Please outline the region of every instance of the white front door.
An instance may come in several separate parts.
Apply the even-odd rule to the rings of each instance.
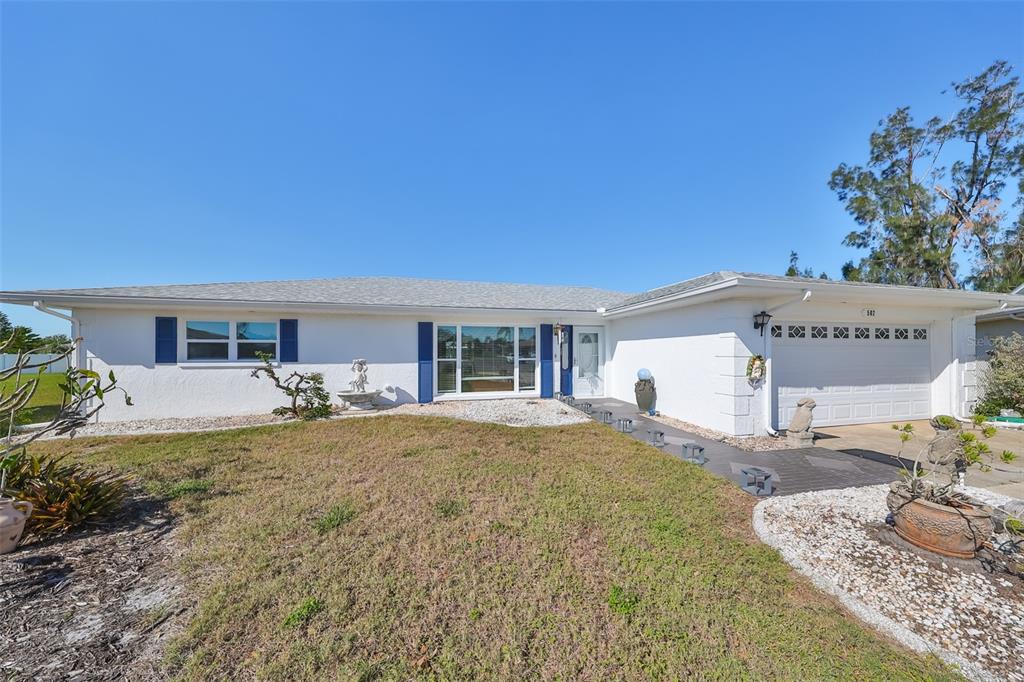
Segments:
[[[600,327],[583,327],[575,326],[574,331],[574,338],[573,395],[577,397],[595,397],[604,395],[604,330]]]

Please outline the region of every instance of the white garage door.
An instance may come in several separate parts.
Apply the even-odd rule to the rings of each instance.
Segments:
[[[930,371],[929,330],[926,326],[883,325],[859,323],[774,323],[770,329],[772,340],[772,368],[778,428],[786,428],[800,399],[810,397],[815,400],[814,425],[819,426],[893,421],[930,417]]]

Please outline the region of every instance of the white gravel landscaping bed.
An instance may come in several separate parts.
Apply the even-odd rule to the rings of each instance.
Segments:
[[[756,452],[793,449],[784,437],[764,435],[760,436],[751,436],[737,437],[658,413],[651,418],[655,421],[674,427],[710,440],[715,440],[748,452]]]
[[[389,410],[384,414],[408,414],[426,416],[441,416],[479,422],[488,422],[514,426],[554,426],[576,424],[591,421],[589,417],[577,410],[567,407],[558,401],[551,399],[528,399],[516,398],[512,399],[437,401],[425,404],[405,404]]]
[[[834,595],[855,614],[913,650],[931,652],[956,665],[971,679],[1024,681],[1024,585],[1011,575],[986,573],[978,561],[944,560],[938,555],[911,550],[885,525],[887,485],[812,492],[766,499],[755,507],[753,525],[760,539],[779,550],[785,560],[823,590]],[[967,493],[1000,505],[1010,498],[968,488]]]
[[[94,436],[112,436],[196,432],[226,430],[286,422],[286,418],[271,414],[258,414],[240,416],[218,417],[169,418],[115,421],[92,423],[75,430],[75,437]],[[59,438],[68,436],[57,436],[51,434],[43,438]]]
[[[409,414],[427,416],[442,416],[479,422],[489,422],[515,426],[553,426],[574,424],[590,421],[587,416],[554,400],[524,399],[523,398],[465,401],[442,401],[426,404],[405,404],[376,411],[347,410],[334,415],[331,419]],[[280,423],[293,420],[271,414],[222,417],[169,418],[91,423],[76,430],[76,437],[93,436],[112,436],[217,431]],[[67,437],[50,435],[44,438]]]

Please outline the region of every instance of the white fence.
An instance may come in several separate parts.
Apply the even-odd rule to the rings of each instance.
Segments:
[[[17,354],[0,354],[0,371],[13,367],[17,359]],[[68,368],[68,358],[64,358],[47,369],[47,373],[64,373]],[[34,354],[29,356],[30,360],[30,365],[60,357],[58,354]],[[27,371],[34,374],[39,369],[31,369]]]

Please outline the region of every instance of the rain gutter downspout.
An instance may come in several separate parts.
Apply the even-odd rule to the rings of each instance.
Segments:
[[[71,322],[72,326],[72,340],[78,340],[81,335],[81,324],[79,319],[71,315],[65,314],[47,307],[42,300],[33,301],[33,307],[40,312]],[[74,366],[76,369],[81,367],[79,355],[81,351],[80,347],[75,349],[74,358]]]
[[[764,402],[765,406],[764,413],[764,427],[768,434],[774,437],[778,437],[779,433],[771,427],[772,418],[772,398],[771,391],[772,379],[771,364],[769,364],[765,384],[768,389],[768,394],[765,398]],[[807,301],[811,298],[813,292],[807,289],[803,291],[800,299],[796,299],[777,305],[765,311],[771,313],[797,303],[803,303]],[[767,349],[768,337],[764,337],[763,344],[763,353],[767,356]]]

